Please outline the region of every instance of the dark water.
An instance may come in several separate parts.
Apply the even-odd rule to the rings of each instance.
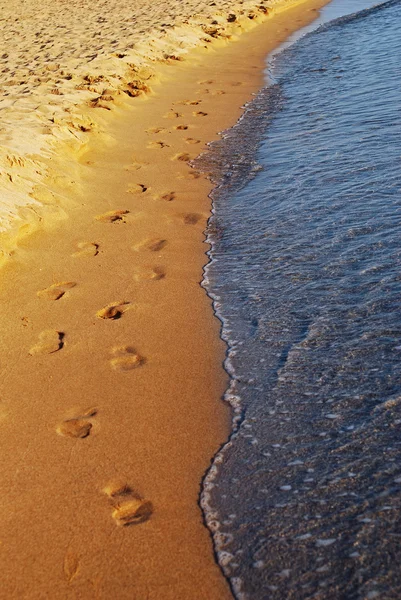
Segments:
[[[234,405],[236,430],[206,477],[202,499],[208,525],[213,533],[219,561],[238,598],[278,600],[316,598],[324,600],[401,599],[401,248],[401,0],[393,0],[381,6],[335,22],[308,35],[274,59],[275,84],[257,96],[241,122],[202,161],[220,187],[214,193],[215,214],[209,226],[213,260],[206,272],[206,285],[224,325],[223,334],[230,347],[227,365],[233,380],[226,398]]]

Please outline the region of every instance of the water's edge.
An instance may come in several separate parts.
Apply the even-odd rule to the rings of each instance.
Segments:
[[[278,55],[277,50],[267,58],[267,72],[271,84],[258,92],[253,100],[245,106],[243,115],[234,127],[222,133],[221,139],[210,144],[208,150],[193,162],[194,168],[207,174],[215,186],[210,195],[212,203],[212,213],[205,232],[206,240],[210,247],[208,254],[209,262],[204,268],[204,276],[201,284],[212,301],[214,313],[221,323],[221,337],[227,347],[224,367],[231,380],[223,398],[232,407],[232,430],[228,439],[213,458],[209,469],[202,480],[199,501],[205,523],[211,533],[216,559],[236,599],[245,600],[247,596],[242,589],[242,581],[238,578],[230,576],[230,571],[227,567],[234,557],[224,550],[228,542],[228,534],[221,532],[218,509],[213,504],[211,492],[216,486],[220,467],[224,462],[226,453],[232,446],[239,429],[245,417],[245,408],[242,404],[237,388],[238,378],[232,360],[236,353],[236,345],[231,336],[230,321],[223,314],[220,296],[215,292],[210,280],[209,273],[218,260],[216,256],[216,243],[222,230],[216,213],[216,207],[222,196],[226,198],[244,188],[257,174],[263,168],[256,159],[257,153],[269,125],[285,101],[281,88],[274,79],[274,62]],[[350,14],[342,15],[327,22],[315,24],[314,29],[307,27],[304,36],[311,36],[318,32],[323,32],[334,26],[360,19],[385,7],[396,4],[400,0],[386,0],[375,5]],[[291,44],[295,44],[302,36],[302,29]],[[280,52],[285,52],[289,46],[285,43]],[[251,139],[248,131],[252,131]]]

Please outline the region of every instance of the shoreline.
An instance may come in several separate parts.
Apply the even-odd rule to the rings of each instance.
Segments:
[[[209,300],[200,285],[207,247],[203,234],[210,211],[211,183],[188,167],[188,160],[196,157],[217,134],[235,123],[242,111],[241,106],[262,83],[265,55],[292,31],[312,19],[315,9],[328,1],[308,0],[269,21],[232,43],[209,51],[193,50],[185,61],[159,67],[160,85],[154,87],[152,95],[131,101],[129,108],[115,108],[109,122],[107,137],[99,133],[99,148],[88,149],[80,156],[80,185],[70,188],[68,206],[63,206],[63,223],[50,217],[43,228],[21,238],[16,253],[3,267],[2,366],[10,366],[0,388],[0,414],[4,444],[9,456],[4,475],[6,517],[1,523],[4,587],[7,598],[49,593],[55,598],[85,597],[154,598],[230,598],[229,588],[213,558],[210,535],[203,525],[198,503],[200,482],[210,462],[230,432],[229,407],[218,401],[228,384],[222,366],[225,350]],[[152,503],[150,518],[137,526],[118,527],[118,510],[139,497]]]

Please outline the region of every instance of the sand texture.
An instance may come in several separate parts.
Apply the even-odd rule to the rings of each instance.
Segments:
[[[15,40],[9,47],[9,78],[25,77],[26,97],[11,85],[3,107],[2,135],[9,146],[2,157],[11,164],[0,178],[9,182],[2,190],[2,199],[9,202],[13,189],[24,204],[24,194],[37,193],[36,221],[25,211],[18,213],[22,229],[0,272],[0,368],[0,432],[2,443],[0,467],[0,599],[15,599],[224,600],[232,595],[214,559],[212,543],[198,504],[201,479],[230,430],[229,408],[219,400],[228,384],[222,367],[225,351],[209,299],[200,285],[207,247],[203,236],[210,210],[210,181],[189,164],[222,129],[234,125],[243,105],[262,84],[265,55],[293,31],[313,19],[325,0],[310,0],[276,15],[229,45],[212,39],[206,49],[199,45],[201,26],[179,25],[172,38],[160,31],[168,24],[201,7],[195,0],[184,5],[172,1],[155,11],[149,3],[135,2],[135,11],[127,5],[58,3],[39,7],[30,2],[6,6],[2,15],[11,14],[3,34]],[[157,66],[144,51],[144,64],[153,66],[152,93],[133,98],[124,92],[128,62],[112,53],[140,56],[136,40],[154,39],[158,23],[161,42],[153,41]],[[48,46],[50,70],[42,61],[31,77],[28,72],[36,55],[31,46],[37,36]],[[76,89],[88,72],[108,79],[96,90]],[[181,48],[186,60],[159,60],[167,45],[177,53],[181,33],[186,35]],[[100,100],[96,109],[88,106],[106,84],[115,100]],[[91,133],[65,123],[76,119],[99,123]],[[234,12],[229,3],[219,3],[207,10],[223,9]],[[42,69],[49,81],[34,83]],[[61,71],[72,74],[72,79],[62,79]],[[92,37],[102,23],[101,36]],[[24,9],[27,20],[17,16]],[[59,85],[60,94],[50,92]]]
[[[271,13],[300,0],[251,0],[235,3],[224,0],[207,3],[197,0],[160,2],[152,3],[148,0],[93,2],[85,0],[57,0],[39,5],[33,0],[2,0],[0,18],[0,182],[0,233],[6,231],[8,235],[0,237],[0,258],[10,256],[18,238],[39,226],[44,215],[63,220],[65,206],[69,204],[71,188],[77,187],[79,177],[72,159],[84,151],[92,132],[104,132],[103,113],[133,97],[151,93],[157,79],[157,65],[182,61],[192,48],[223,44],[268,18]]]

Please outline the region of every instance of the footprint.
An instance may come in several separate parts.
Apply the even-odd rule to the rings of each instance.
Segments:
[[[198,105],[203,101],[199,99],[200,100],[186,100],[180,101],[175,104],[179,105]]]
[[[187,144],[198,144],[202,141],[201,140],[192,138],[186,138],[186,140],[185,140]]]
[[[116,210],[107,212],[101,215],[96,216],[95,219],[100,222],[109,223],[111,223],[119,221],[126,222],[124,216],[130,212],[129,210],[122,209],[120,210]]]
[[[62,282],[60,283],[56,283],[43,290],[37,292],[37,296],[44,299],[51,300],[57,300],[61,298],[66,292],[68,290],[76,286],[76,282]]]
[[[39,334],[39,339],[38,343],[29,350],[29,355],[44,354],[50,354],[58,351],[63,347],[63,343],[64,333],[53,330],[45,330]]]
[[[208,79],[210,80],[198,81],[199,86],[200,85],[210,85],[215,83],[214,80],[212,80]]]
[[[72,257],[87,257],[96,256],[98,253],[99,244],[91,242],[81,242],[77,244],[78,251],[72,254]]]
[[[227,93],[225,91],[220,89],[219,90],[215,90],[205,89],[204,88],[203,93],[212,95],[214,96],[219,95],[223,95]]]
[[[167,132],[168,130],[162,127],[154,127],[146,130],[146,133],[152,134],[163,133]]]
[[[143,193],[147,191],[149,189],[146,185],[142,184],[130,184],[127,190],[127,193],[136,194]]]
[[[148,500],[143,499],[133,492],[130,486],[124,482],[112,481],[103,488],[103,492],[110,498],[114,509],[112,513],[112,517],[118,526],[124,526],[142,523],[149,519],[153,512],[153,508],[152,503]]]
[[[148,163],[134,162],[133,163],[125,167],[125,170],[128,171],[135,171],[139,170],[144,167],[148,165]]]
[[[116,320],[120,318],[124,312],[125,312],[130,308],[131,304],[126,301],[120,301],[118,302],[113,302],[109,304],[105,307],[96,312],[96,316],[101,319],[107,319]]]
[[[208,115],[209,114],[203,111],[198,111],[196,112],[192,112],[193,116],[198,117],[204,117]]]
[[[170,159],[173,160],[177,160],[183,162],[187,162],[191,160],[192,158],[190,154],[186,153],[180,153],[175,155]]]
[[[147,144],[147,148],[152,149],[158,149],[169,148],[170,146],[166,143],[162,141],[152,141]]]
[[[159,266],[143,266],[137,268],[133,278],[137,281],[146,280],[160,280],[164,278],[166,274],[164,268]]]
[[[154,252],[158,252],[162,250],[167,244],[167,240],[158,238],[147,240],[141,242],[133,247],[134,250],[138,251],[142,250],[146,250]]]
[[[75,578],[78,573],[79,569],[79,559],[76,554],[69,550],[64,558],[63,569],[64,574],[67,581],[69,583]]]
[[[177,130],[188,130],[189,126],[187,125],[179,125],[174,128]]]
[[[189,225],[193,225],[197,224],[202,217],[202,215],[195,213],[188,213],[183,216],[183,220],[184,224]]]
[[[80,419],[70,419],[59,424],[56,428],[57,433],[62,436],[66,437],[79,438],[85,438],[89,436],[92,425],[89,421],[84,420]]]
[[[163,193],[158,196],[154,196],[154,199],[158,199],[163,200],[168,202],[172,201],[176,199],[176,193],[174,192],[165,192],[167,193]]]
[[[110,364],[113,369],[117,371],[127,371],[132,370],[142,365],[146,362],[145,358],[138,354],[134,348],[130,346],[119,346],[112,349],[112,353],[115,357],[110,360]]]
[[[80,438],[82,439],[88,437],[92,428],[92,422],[89,420],[97,414],[97,409],[91,408],[86,410],[80,411],[78,410],[73,418],[68,418],[57,425],[56,432],[60,435],[65,437]]]
[[[176,177],[179,179],[187,179],[191,180],[194,179],[198,179],[201,177],[200,173],[199,173],[195,171],[191,171],[185,174],[180,174]]]
[[[165,118],[173,119],[182,117],[183,115],[175,111],[171,110],[169,112],[164,115],[164,119]]]

